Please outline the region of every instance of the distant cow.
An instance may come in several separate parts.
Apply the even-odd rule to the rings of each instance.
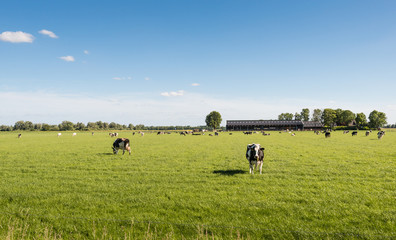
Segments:
[[[331,133],[330,132],[326,132],[325,134],[325,138],[329,138],[331,135]]]
[[[379,131],[377,134],[379,140],[383,138],[382,137],[385,135],[385,131]]]
[[[62,134],[63,133],[58,133],[57,135],[59,138]]]
[[[217,132],[215,132],[215,136],[219,136],[219,133]]]
[[[370,132],[371,131],[366,131],[365,136],[369,136]]]
[[[129,139],[125,138],[118,138],[114,141],[112,149],[114,154],[117,154],[120,149],[123,150],[123,156],[124,154],[126,149],[129,153],[129,155],[131,155],[131,151]]]
[[[76,136],[76,133],[73,133],[72,136]]]
[[[18,134],[18,138],[21,138],[21,134]]]
[[[352,131],[352,136],[357,136],[357,133],[359,132],[355,131],[353,133]]]
[[[262,169],[264,156],[264,148],[261,148],[260,144],[258,144],[252,143],[254,144],[249,144],[247,145],[246,158],[249,162],[250,170],[248,171],[252,174],[254,174],[254,167],[259,167],[260,174],[262,173]]]

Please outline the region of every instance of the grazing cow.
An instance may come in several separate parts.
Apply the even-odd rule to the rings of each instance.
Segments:
[[[62,134],[63,133],[58,133],[57,135],[59,138]]]
[[[18,138],[21,138],[21,134],[18,134]]]
[[[180,135],[186,136],[186,133],[184,132],[180,132]]]
[[[142,137],[144,136],[144,132],[142,132],[140,133]]]
[[[357,133],[359,132],[355,131],[353,133],[352,131],[352,136],[357,136]]]
[[[219,136],[219,133],[217,132],[215,132],[215,136]]]
[[[383,138],[382,137],[385,135],[385,131],[379,131],[377,134],[379,140]]]
[[[123,156],[125,152],[125,150],[129,151],[129,155],[131,155],[131,151],[129,139],[125,138],[118,138],[114,141],[112,149],[114,154],[117,154],[120,149],[124,150],[123,151]]]
[[[252,143],[254,144],[249,144],[247,145],[246,158],[249,162],[250,170],[248,171],[252,174],[254,174],[254,168],[255,166],[257,170],[257,165],[259,168],[260,174],[262,173],[262,169],[264,156],[264,148],[261,148],[260,144],[258,144]]]
[[[94,136],[94,132],[92,132],[92,136]]]
[[[213,134],[209,134],[209,136],[213,136]],[[194,134],[193,133],[193,135],[194,135]]]
[[[72,136],[76,136],[76,133],[73,133]]]
[[[330,132],[326,132],[325,134],[325,138],[329,138],[331,135],[331,133]]]
[[[369,136],[370,132],[371,131],[366,131],[366,132],[365,136]]]
[[[232,135],[232,133],[229,133],[229,135]]]

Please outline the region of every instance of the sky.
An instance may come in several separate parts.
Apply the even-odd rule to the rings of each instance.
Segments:
[[[278,115],[285,112],[295,113],[304,108],[314,109],[339,108],[368,115],[374,110],[386,113],[388,123],[396,124],[396,1],[384,0],[371,1],[363,0],[305,1],[285,0],[236,1],[232,0],[187,0],[75,1],[15,1],[0,2],[0,125],[11,125],[20,120],[36,123],[60,124],[64,120],[83,123],[99,121],[163,126],[180,125],[205,125],[205,117],[212,111],[218,111],[223,117],[222,127],[229,120],[277,119]]]

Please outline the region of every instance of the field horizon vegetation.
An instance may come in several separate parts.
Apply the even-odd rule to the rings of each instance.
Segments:
[[[62,137],[57,137],[57,132],[22,132],[22,138],[17,138],[18,132],[0,132],[0,239],[265,239],[383,239],[396,238],[396,129],[385,129],[386,135],[379,141],[375,130],[367,137],[362,130],[354,137],[341,131],[332,132],[330,139],[311,131],[299,132],[294,136],[286,132],[270,131],[269,137],[259,134],[245,135],[241,132],[223,132],[218,136],[182,136],[176,133],[161,135],[147,132],[143,137],[130,131],[118,131],[119,137],[130,138],[133,154],[113,154],[111,148],[114,139],[108,135],[109,131],[77,132],[77,136],[72,136],[72,132],[62,132]],[[260,143],[265,149],[263,174],[250,175],[248,163],[245,157],[246,146],[251,143]]]

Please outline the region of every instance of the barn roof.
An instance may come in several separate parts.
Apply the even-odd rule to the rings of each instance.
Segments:
[[[251,126],[255,125],[274,126],[278,126],[283,125],[281,126],[287,125],[294,126],[299,125],[303,125],[302,121],[294,120],[286,121],[288,120],[227,120],[226,123],[226,125],[240,126]]]
[[[322,127],[324,126],[320,122],[312,121],[289,120],[227,120],[225,125],[232,126],[258,126],[256,125],[265,126],[302,126],[305,128],[313,128]]]

